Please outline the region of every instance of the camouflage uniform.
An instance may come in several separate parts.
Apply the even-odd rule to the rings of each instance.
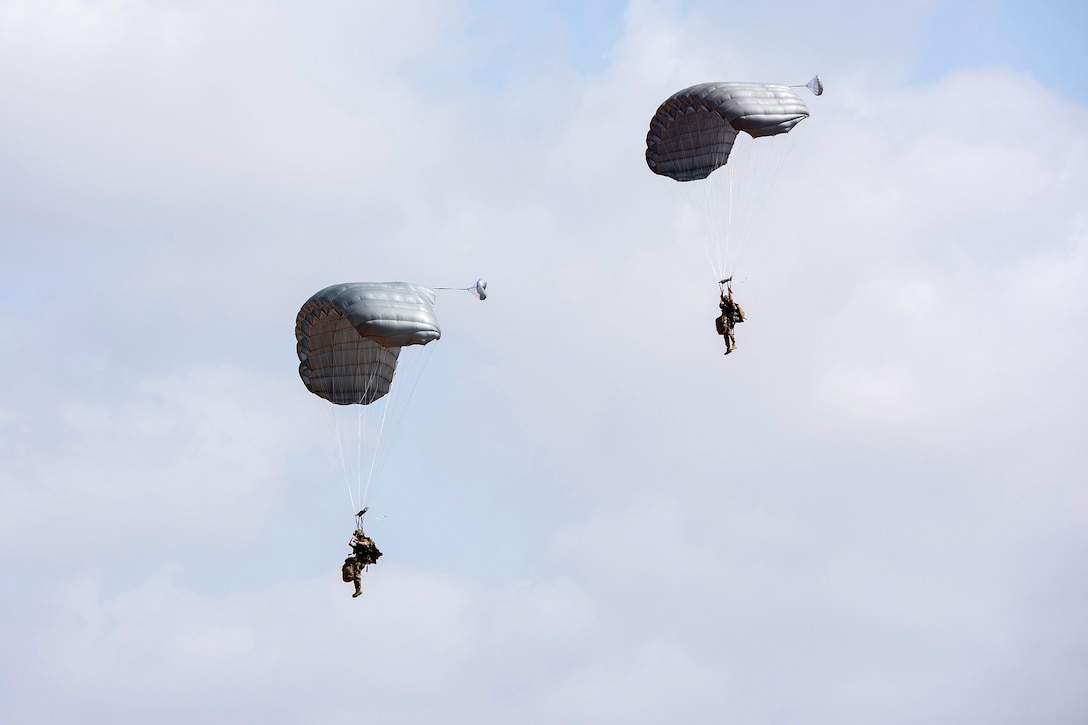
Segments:
[[[361,595],[361,577],[363,572],[370,564],[375,563],[382,555],[373,540],[366,536],[362,529],[358,529],[354,533],[349,543],[354,554],[345,561],[345,582],[350,565],[351,580],[354,584],[355,590],[353,598]]]
[[[729,354],[736,349],[734,330],[735,324],[745,321],[744,312],[740,305],[734,301],[731,290],[727,293],[723,292],[719,306],[722,314],[716,319],[716,332],[724,337],[726,348],[725,354]]]

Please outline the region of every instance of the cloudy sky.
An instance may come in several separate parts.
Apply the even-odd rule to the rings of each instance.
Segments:
[[[377,2],[0,0],[0,719],[6,722],[261,723],[1083,723],[1088,716],[1088,492],[1084,473],[1088,424],[1088,93],[1084,3],[912,0],[891,6],[857,0],[739,4],[654,0],[517,3],[483,0]],[[300,383],[293,330],[296,311],[319,288],[342,281],[402,281],[461,288],[486,277],[490,299],[442,291],[436,310],[443,326],[370,491],[368,529],[386,554],[354,601],[338,572],[354,520],[325,406]],[[824,79],[761,212],[734,289],[749,316],[728,359],[712,326],[718,290],[669,182],[645,168],[645,134],[656,105],[679,88],[713,79],[803,83],[816,72]]]

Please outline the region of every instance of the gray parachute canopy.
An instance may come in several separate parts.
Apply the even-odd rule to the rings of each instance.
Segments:
[[[347,283],[330,286],[313,295],[302,307],[297,316],[295,331],[300,362],[299,373],[309,391],[337,405],[369,404],[389,393],[401,347],[412,345],[423,345],[440,338],[441,333],[433,308],[436,294],[431,289],[403,282],[385,283]]]
[[[807,107],[799,95],[788,86],[756,83],[719,82],[696,85],[678,92],[663,102],[651,120],[647,139],[646,162],[653,172],[682,182],[702,179],[727,162],[736,136],[742,131],[755,138],[785,133],[809,115]]]

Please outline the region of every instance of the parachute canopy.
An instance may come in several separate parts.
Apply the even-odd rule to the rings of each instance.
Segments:
[[[431,289],[403,282],[385,283],[347,283],[330,286],[313,295],[301,308],[296,319],[296,337],[300,376],[309,391],[337,405],[369,404],[381,398],[389,392],[402,346],[424,345],[442,336],[433,308],[436,294]]]
[[[646,162],[653,172],[682,182],[703,179],[727,162],[737,134],[742,131],[756,138],[786,133],[809,114],[807,107],[799,95],[789,86],[757,83],[718,82],[700,84],[680,91],[663,102],[651,120],[647,139]]]

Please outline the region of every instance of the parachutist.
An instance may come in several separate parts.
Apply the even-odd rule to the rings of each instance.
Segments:
[[[716,332],[724,337],[726,348],[725,356],[729,354],[736,349],[734,330],[735,324],[745,321],[745,313],[739,304],[733,300],[733,293],[731,287],[731,277],[720,282],[724,287],[721,293],[721,299],[719,305],[721,313],[716,319]]]
[[[717,220],[717,206],[721,205],[729,221],[723,234],[704,235],[702,241],[717,273],[737,272],[736,259],[745,240],[740,219],[758,207],[764,199],[758,193],[748,200],[749,193],[768,188],[784,155],[789,132],[810,115],[807,105],[793,88],[777,84],[742,82],[712,82],[699,84],[680,90],[662,102],[650,120],[646,138],[645,160],[650,171],[686,186],[709,208],[708,223]],[[725,338],[726,355],[735,350],[734,326],[745,319],[743,311],[726,291],[731,275],[719,281],[722,287],[721,314],[716,320],[717,332]],[[722,184],[699,184],[724,166],[728,166],[729,182]],[[823,92],[822,83],[818,76],[805,84],[816,96]],[[773,154],[779,154],[777,163],[767,163]],[[769,141],[773,137],[782,137],[776,142]]]
[[[355,598],[361,595],[361,578],[363,571],[367,569],[370,564],[376,563],[382,554],[372,539],[364,534],[363,528],[356,528],[349,543],[354,553],[344,561],[342,569],[342,577],[344,582],[354,582],[355,591],[351,597]],[[368,509],[364,508],[360,515]]]

